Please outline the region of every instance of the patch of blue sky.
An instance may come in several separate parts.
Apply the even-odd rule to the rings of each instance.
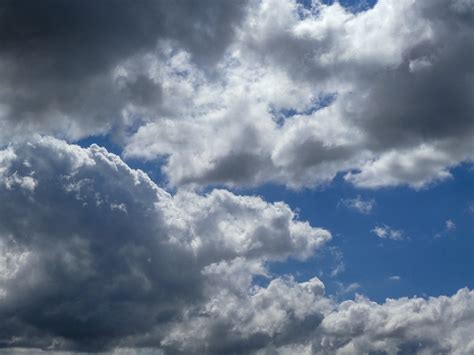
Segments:
[[[318,95],[317,99],[313,101],[313,102],[309,107],[304,110],[300,111],[293,108],[284,108],[277,110],[273,109],[269,112],[272,114],[274,120],[279,127],[283,126],[286,119],[298,115],[303,115],[308,116],[321,109],[330,105],[335,101],[337,97],[337,93],[326,93]]]
[[[374,7],[378,0],[321,0],[321,3],[328,5],[332,5],[333,3],[338,2],[345,8],[350,11],[354,13],[362,12]],[[311,9],[313,0],[298,0],[298,2],[302,4],[305,8]]]
[[[269,267],[275,275],[292,274],[299,282],[317,275],[326,284],[328,295],[341,295],[341,289],[356,284],[361,285],[342,296],[351,298],[354,292],[358,292],[380,302],[386,299],[407,296],[435,296],[454,293],[462,287],[474,288],[474,213],[471,208],[474,198],[474,170],[468,165],[464,164],[452,170],[453,178],[423,190],[416,191],[407,187],[388,188],[376,190],[359,189],[344,181],[341,173],[329,186],[322,189],[292,191],[271,185],[239,192],[259,195],[269,201],[284,201],[299,213],[300,220],[308,220],[312,225],[327,228],[333,235],[333,239],[322,253],[305,262],[291,260],[285,263],[275,263]],[[376,200],[376,205],[369,215],[346,208],[340,203],[341,199],[349,199],[359,197],[365,200]],[[372,230],[377,226],[386,226],[402,232],[403,240],[380,239]],[[456,227],[447,230],[446,223],[450,219]],[[334,275],[337,267],[343,263],[344,268]]]

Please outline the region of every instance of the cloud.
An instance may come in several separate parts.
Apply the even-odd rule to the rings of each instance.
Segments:
[[[339,305],[336,311],[332,313],[323,320],[322,325],[324,335],[312,344],[316,354],[329,353],[343,354],[381,352],[392,354],[399,353],[411,353],[415,354],[434,353],[468,353],[474,351],[474,343],[469,335],[468,329],[472,323],[473,312],[469,310],[474,299],[473,294],[466,289],[462,289],[451,297],[442,296],[435,298],[424,299],[416,298],[403,298],[396,300],[388,299],[384,304],[380,305],[361,297],[353,301],[346,301]]]
[[[359,189],[404,185],[417,189],[451,178],[450,169],[461,162],[473,162],[473,132],[474,8],[470,0],[381,0],[370,10],[352,13],[336,2],[329,6],[314,0],[310,9],[292,0],[238,1],[201,1],[198,6],[190,1],[93,2],[49,0],[40,2],[6,0],[0,6],[0,282],[0,348],[21,351],[159,351],[165,354],[372,353],[473,353],[474,293],[464,288],[452,296],[402,298],[378,304],[362,296],[340,303],[325,295],[325,285],[317,278],[300,281],[288,276],[273,276],[267,268],[267,263],[309,259],[332,238],[329,232],[299,220],[294,212],[283,202],[269,203],[258,197],[240,196],[223,189],[209,189],[206,195],[195,193],[194,186],[224,185],[238,188],[271,182],[297,189],[328,183],[339,174]],[[176,193],[172,196],[139,170],[133,170],[119,157],[94,144],[87,149],[66,143],[97,134],[108,135],[123,151],[124,157],[163,162],[162,169]],[[403,232],[381,224],[371,231],[381,239],[404,240]],[[373,205],[358,198],[346,201],[350,207],[369,213]],[[341,258],[337,258],[332,277],[345,269]],[[255,277],[266,279],[265,285],[256,284]]]
[[[449,169],[463,161],[472,161],[473,142],[472,63],[474,29],[470,20],[473,16],[472,8],[455,1],[399,1],[381,0],[371,9],[353,14],[336,3],[330,6],[315,2],[310,10],[292,1],[267,1],[252,3],[223,59],[219,63],[217,77],[210,78],[197,66],[180,62],[188,70],[173,74],[164,81],[175,87],[173,100],[180,103],[172,114],[142,126],[127,140],[125,151],[128,156],[151,159],[166,157],[165,171],[172,186],[220,184],[231,186],[258,185],[270,181],[296,188],[307,187],[326,183],[334,178],[338,172],[344,172],[347,181],[359,187],[370,188],[405,185],[418,189],[451,177]]]
[[[444,229],[434,235],[434,238],[438,239],[449,235],[453,233],[456,229],[457,228],[456,224],[453,220],[449,219],[447,219],[444,224]]]
[[[50,0],[36,4],[21,0],[5,2],[2,6],[0,25],[2,47],[0,53],[0,133],[0,144],[28,137],[32,132],[52,135],[73,141],[90,135],[107,134],[123,149],[125,156],[164,161],[163,170],[172,186],[217,184],[235,187],[252,186],[273,182],[293,188],[310,187],[326,183],[342,172],[348,182],[364,188],[405,185],[418,189],[450,177],[449,170],[461,162],[472,160],[474,126],[472,119],[474,108],[471,100],[474,44],[473,9],[460,0],[410,1],[379,0],[371,9],[354,13],[336,3],[327,6],[316,0],[309,9],[292,0],[240,1],[231,2],[205,1],[196,6],[191,2],[144,1],[141,5],[128,1],[117,4],[105,1],[90,6],[77,1]]]
[[[394,229],[385,225],[381,225],[383,226],[376,226],[372,231],[376,236],[382,239],[388,239],[392,240],[399,241],[406,239],[402,232],[402,231]]]
[[[49,137],[38,137],[27,143],[12,145],[0,152],[0,170],[3,178],[15,175],[19,178],[33,175],[36,182],[33,190],[18,184],[0,185],[1,206],[0,244],[0,346],[16,352],[33,350],[138,352],[159,350],[166,354],[277,353],[281,354],[305,351],[311,353],[420,352],[447,352],[470,353],[474,348],[468,327],[474,320],[474,293],[464,288],[451,297],[399,299],[377,304],[359,295],[355,300],[339,303],[325,295],[323,283],[315,277],[300,283],[290,276],[272,277],[266,267],[267,262],[283,261],[289,257],[307,259],[332,238],[330,233],[296,219],[295,214],[283,203],[270,204],[257,197],[239,196],[224,190],[214,190],[205,195],[183,190],[172,196],[156,185],[141,171],[131,169],[117,156],[95,145],[86,149]],[[266,286],[257,285],[253,280],[257,275],[269,280]],[[345,291],[353,292],[359,284],[351,284]]]
[[[394,170],[387,171],[388,178],[367,180],[365,175],[349,180],[364,187],[399,183],[417,186],[446,175],[445,169],[470,157],[471,117],[469,73],[473,70],[468,57],[472,28],[467,21],[473,10],[455,1],[444,4],[439,1],[423,3],[380,1],[373,9],[354,14],[335,4],[329,7],[315,2],[312,9],[306,9],[292,1],[270,2],[202,2],[198,8],[185,0],[172,4],[147,0],[139,6],[126,1],[118,5],[106,1],[96,5],[50,0],[36,5],[21,1],[7,1],[2,5],[0,67],[0,127],[10,135],[0,137],[0,141],[34,132],[52,134],[74,140],[91,134],[109,133],[126,146],[128,154],[148,157],[169,156],[166,172],[174,184],[196,183],[259,184],[271,180],[294,187],[309,186],[331,180],[338,171],[357,169],[384,158],[386,152],[445,145],[439,153],[447,156],[434,167],[414,173],[410,167],[401,180]],[[172,136],[157,142],[156,132],[179,132],[182,137],[194,136],[187,144],[200,152],[190,163],[186,147],[179,148]],[[469,146],[456,153],[459,138]],[[334,107],[319,114],[317,109],[329,104]],[[446,111],[454,118],[448,120],[438,115]],[[366,37],[369,28],[378,28],[378,32]],[[296,112],[295,117],[287,117],[282,112]],[[449,36],[449,48],[441,47]],[[141,144],[152,147],[143,151]],[[138,132],[127,141],[128,134]],[[431,85],[434,80],[443,85]]]
[[[291,329],[301,323],[321,320],[319,303],[325,288],[317,278],[301,284],[289,279],[271,278],[268,288],[252,289],[252,277],[259,275],[269,278],[265,263],[286,260],[289,256],[305,260],[332,237],[330,233],[297,220],[295,215],[283,202],[269,204],[257,197],[238,196],[224,190],[214,190],[204,196],[184,191],[172,196],[157,186],[141,171],[131,169],[118,157],[95,145],[85,149],[48,137],[39,137],[29,142],[11,146],[0,153],[2,181],[7,181],[0,186],[1,207],[0,240],[0,316],[3,325],[0,331],[1,347],[36,347],[44,349],[100,350],[121,346],[140,346],[148,344],[155,347],[178,348],[176,335],[185,324],[198,325],[200,318],[212,321],[212,308],[224,312],[224,303],[229,307],[229,326],[233,326],[232,315],[244,306],[248,313],[242,320],[242,331],[239,342],[243,344],[246,336],[262,338],[261,347],[278,335],[273,326]],[[34,175],[35,188],[21,182]],[[264,312],[259,308],[268,306],[267,301],[276,303]],[[279,325],[271,321],[274,311],[277,318]],[[286,323],[293,313],[296,317],[292,323]],[[293,292],[294,300],[284,299]]]
[[[37,2],[7,0],[2,2],[0,13],[0,81],[0,129],[19,136],[31,133],[47,133],[70,139],[76,139],[92,134],[112,132],[134,123],[133,115],[141,113],[158,114],[163,100],[163,83],[156,79],[144,64],[140,63],[144,54],[159,51],[159,45],[165,42],[172,43],[174,48],[183,48],[203,67],[208,67],[220,58],[234,35],[235,26],[243,15],[246,1],[227,3],[217,1],[202,1],[198,6],[188,1],[167,2],[146,0],[139,3],[128,1],[115,2],[108,0],[90,4],[77,0],[70,1],[52,0]],[[135,62],[134,70],[124,75],[117,71],[122,63],[131,59]],[[10,136],[0,135],[0,143]]]
[[[389,280],[394,281],[400,281],[401,279],[401,277],[396,275],[392,276],[391,277],[390,275]]]
[[[445,225],[445,229],[447,232],[451,232],[455,230],[456,230],[456,225],[451,219],[447,219],[449,220],[446,220]]]
[[[354,210],[363,214],[370,214],[375,205],[375,200],[371,199],[367,200],[363,200],[360,196],[355,197],[357,198],[349,199],[341,199],[340,202],[344,206],[349,209]]]

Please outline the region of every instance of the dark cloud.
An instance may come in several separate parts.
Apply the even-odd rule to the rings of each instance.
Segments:
[[[237,196],[220,189],[203,196],[184,191],[172,196],[157,186],[142,172],[130,169],[120,158],[96,146],[85,149],[51,138],[38,138],[28,143],[15,145],[0,152],[0,321],[0,347],[11,353],[23,351],[120,351],[140,353],[141,348],[160,350],[167,354],[292,354],[296,353],[319,354],[346,353],[449,352],[470,353],[474,348],[470,330],[474,317],[474,293],[464,288],[451,297],[400,299],[378,304],[361,297],[339,304],[324,295],[324,285],[316,278],[297,283],[292,277],[271,277],[265,266],[267,261],[282,261],[290,256],[301,259],[308,258],[331,237],[329,233],[296,220],[293,212],[283,203],[268,204],[258,197]],[[258,275],[268,279],[268,286],[257,286],[253,280]]]
[[[177,48],[188,50],[196,62],[205,67],[210,67],[223,53],[233,36],[234,30],[244,13],[245,1],[222,2],[218,1],[202,1],[197,4],[190,1],[104,1],[94,2],[50,0],[36,2],[3,0],[0,4],[0,79],[2,83],[0,93],[0,103],[6,106],[2,119],[5,127],[18,134],[25,131],[53,133],[62,136],[76,138],[87,134],[108,131],[115,126],[120,126],[121,111],[128,102],[141,106],[160,103],[160,83],[141,79],[121,89],[111,73],[115,66],[125,60],[155,50],[158,40],[171,40]]]
[[[39,347],[45,349],[105,350],[118,346],[132,346],[149,343],[155,347],[178,326],[188,312],[202,315],[208,305],[220,299],[219,292],[227,293],[237,301],[250,297],[247,291],[253,275],[266,274],[264,262],[283,260],[290,256],[302,259],[307,258],[331,236],[328,232],[295,220],[295,214],[283,203],[270,205],[258,198],[237,196],[225,191],[213,191],[207,197],[185,192],[172,197],[158,187],[141,171],[132,170],[116,156],[96,146],[84,149],[50,138],[40,138],[29,143],[0,151],[0,194],[3,202],[0,207],[0,318],[3,326],[0,332],[0,346],[5,347]],[[261,312],[249,302],[251,312]],[[265,332],[268,343],[274,336]],[[291,283],[290,288],[300,286]],[[291,306],[283,312],[291,312]]]
[[[369,99],[360,103],[362,108],[360,115],[371,143],[384,148],[410,145],[433,140],[441,140],[453,137],[464,140],[472,138],[474,127],[474,22],[468,20],[474,17],[474,9],[456,7],[459,1],[432,1],[417,3],[415,7],[421,20],[428,20],[431,26],[431,39],[409,49],[404,55],[404,60],[397,68],[380,73],[369,82]]]

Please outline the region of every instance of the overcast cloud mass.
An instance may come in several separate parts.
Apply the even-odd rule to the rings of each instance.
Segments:
[[[312,277],[300,282],[297,275],[272,273],[270,265],[311,260],[327,249],[333,238],[331,231],[305,220],[285,202],[266,202],[263,197],[245,194],[245,189],[273,184],[284,190],[323,189],[338,176],[355,189],[371,190],[403,186],[418,192],[453,178],[452,169],[474,161],[474,0],[380,0],[372,7],[353,9],[317,0],[304,4],[292,0],[206,1],[160,1],[0,0],[0,353],[37,351],[144,353],[156,351],[171,354],[474,354],[474,292],[460,285],[455,295],[391,299],[379,304],[360,294],[345,302],[329,294],[316,269]],[[356,194],[353,198],[339,198],[341,208],[367,219],[382,203]],[[372,239],[407,243],[414,237],[381,221],[373,221]],[[154,181],[145,172],[131,167],[134,159],[160,170],[164,181]],[[120,149],[120,157],[99,146],[104,136]],[[455,232],[458,224],[447,218],[445,230]],[[99,145],[79,146],[82,139],[97,139]]]

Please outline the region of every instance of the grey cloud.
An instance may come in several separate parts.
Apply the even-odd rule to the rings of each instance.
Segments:
[[[0,248],[0,346],[4,348],[18,347],[91,351],[131,346],[160,346],[160,342],[169,336],[175,327],[180,327],[186,314],[204,314],[213,301],[227,295],[237,301],[242,297],[251,297],[248,289],[254,275],[268,275],[264,265],[268,261],[282,261],[290,256],[301,259],[309,257],[332,236],[327,232],[295,219],[295,214],[283,203],[269,204],[256,197],[237,196],[218,189],[203,197],[186,191],[171,196],[152,182],[143,172],[131,169],[118,157],[95,145],[85,149],[51,138],[37,138],[30,142],[0,151],[1,197]],[[316,294],[320,297],[322,284],[315,280]],[[280,311],[289,314],[297,304],[292,304]],[[14,175],[20,183],[8,183],[8,178]],[[256,306],[248,310],[258,316],[260,309]],[[21,183],[27,178],[34,179],[34,185]],[[274,336],[266,332],[266,344]],[[289,287],[307,287],[292,282]],[[247,334],[257,337],[257,329]],[[263,292],[269,297],[271,292],[264,288]]]
[[[116,353],[160,350],[165,354],[282,354],[301,353],[314,354],[387,353],[470,353],[474,348],[471,335],[474,322],[474,293],[463,288],[451,297],[403,298],[378,304],[360,296],[340,304],[324,295],[324,284],[316,278],[300,283],[289,277],[272,277],[265,266],[267,261],[282,261],[289,257],[307,259],[331,237],[328,232],[295,219],[294,213],[283,203],[268,204],[259,197],[237,196],[224,190],[215,190],[204,196],[184,190],[172,196],[157,186],[143,172],[130,169],[120,158],[95,145],[85,149],[51,138],[39,137],[27,143],[15,145],[0,151],[0,216],[0,348],[12,353],[37,349],[47,351],[106,351]],[[268,279],[268,286],[259,286],[254,281],[256,275]],[[7,182],[15,174],[14,184]]]
[[[245,1],[222,2],[218,1],[201,1],[198,5],[190,1],[139,1],[107,1],[94,2],[51,0],[38,2],[5,0],[0,5],[0,76],[2,83],[0,92],[1,116],[0,124],[10,131],[19,135],[25,131],[46,133],[76,139],[86,135],[101,132],[108,132],[121,124],[121,111],[129,102],[141,106],[147,106],[152,102],[158,105],[162,99],[160,92],[160,83],[140,76],[123,90],[112,74],[113,69],[123,61],[154,50],[159,40],[173,41],[175,48],[183,48],[191,53],[195,61],[204,67],[209,67],[218,60],[233,37],[234,31],[244,13]]]

